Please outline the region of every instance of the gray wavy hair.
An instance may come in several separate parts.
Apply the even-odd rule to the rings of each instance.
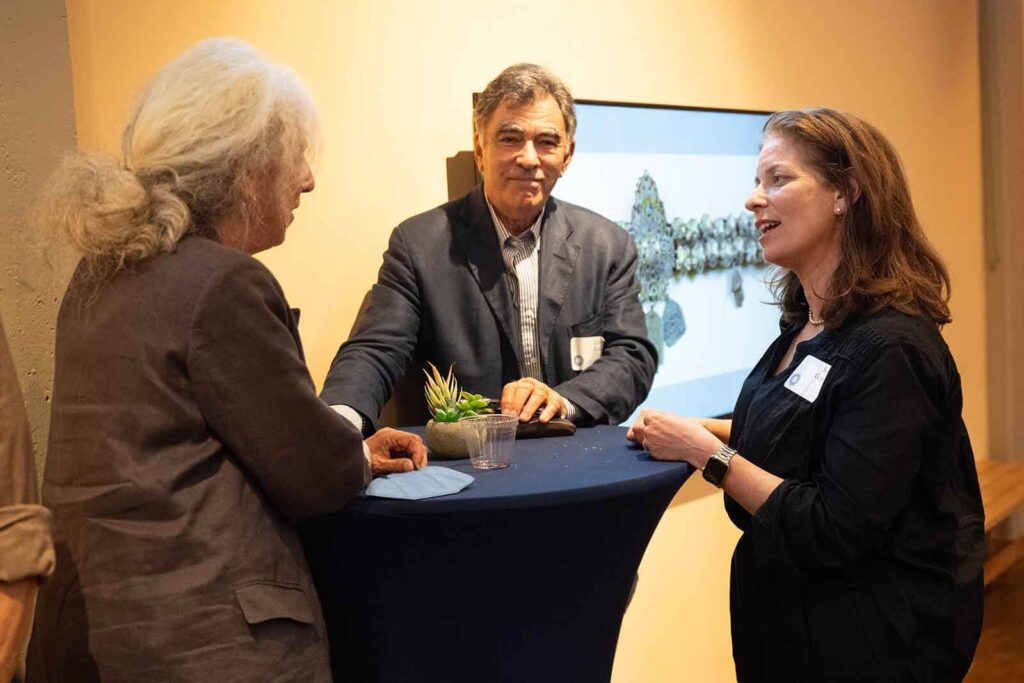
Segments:
[[[539,94],[549,94],[554,98],[562,113],[568,139],[573,140],[576,127],[576,117],[573,97],[565,83],[544,67],[528,63],[519,63],[506,68],[486,86],[474,105],[473,119],[474,133],[482,132],[495,110],[506,100],[518,105],[531,104]]]
[[[200,42],[163,68],[140,93],[122,138],[122,160],[79,153],[68,154],[52,178],[45,195],[40,218],[65,235],[93,277],[104,280],[130,264],[172,249],[187,234],[216,238],[215,225],[229,214],[240,217],[247,229],[259,224],[257,193],[260,178],[296,178],[316,151],[320,131],[311,96],[296,75],[286,67],[268,62],[253,46],[233,38],[213,38]],[[287,183],[277,183],[284,203]]]

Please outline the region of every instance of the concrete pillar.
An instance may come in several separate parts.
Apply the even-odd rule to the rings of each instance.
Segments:
[[[51,251],[54,247],[29,219],[38,191],[65,152],[75,147],[75,120],[65,3],[61,0],[5,0],[0,3],[0,309],[28,409],[39,473],[45,453],[53,372],[54,322],[66,279],[69,260]]]

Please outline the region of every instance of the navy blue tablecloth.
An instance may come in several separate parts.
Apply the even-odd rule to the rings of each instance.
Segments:
[[[654,461],[646,452],[626,442],[626,427],[599,426],[578,430],[574,436],[522,440],[516,441],[512,467],[500,470],[476,470],[465,460],[447,461],[433,458],[430,465],[447,467],[473,475],[477,480],[460,494],[419,501],[408,501],[361,497],[350,506],[354,509],[369,514],[418,514],[523,508],[590,501],[612,495],[625,495],[663,483],[679,485],[687,466],[679,463]],[[422,434],[423,428],[411,428],[410,431]]]
[[[340,512],[305,524],[303,539],[328,625],[336,681],[488,682],[493,681],[609,681],[619,629],[639,563],[661,515],[692,469],[684,464],[658,462],[626,443],[624,428],[601,426],[579,430],[575,436],[516,441],[513,466],[504,470],[474,471],[467,461],[431,462],[470,473],[477,481],[458,494],[418,502],[359,497]]]

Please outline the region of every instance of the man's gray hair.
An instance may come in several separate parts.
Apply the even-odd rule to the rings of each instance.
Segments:
[[[505,101],[520,105],[532,103],[539,94],[549,94],[555,99],[562,113],[568,139],[573,140],[576,127],[576,118],[574,102],[571,94],[566,84],[548,70],[538,65],[526,63],[520,63],[508,67],[489,83],[477,99],[474,107],[473,120],[474,132],[482,132],[496,109]]]

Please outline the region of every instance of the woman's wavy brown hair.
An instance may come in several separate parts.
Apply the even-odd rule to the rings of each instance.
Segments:
[[[848,207],[842,218],[839,262],[825,296],[821,315],[828,328],[838,328],[854,317],[890,308],[909,314],[927,316],[938,325],[949,323],[950,278],[944,263],[924,233],[913,207],[906,177],[896,151],[876,127],[854,115],[826,108],[779,111],[770,117],[764,127],[764,139],[778,135],[798,145],[823,182],[845,194]],[[794,272],[783,270],[771,284],[787,323],[806,318],[808,307],[802,285]]]

